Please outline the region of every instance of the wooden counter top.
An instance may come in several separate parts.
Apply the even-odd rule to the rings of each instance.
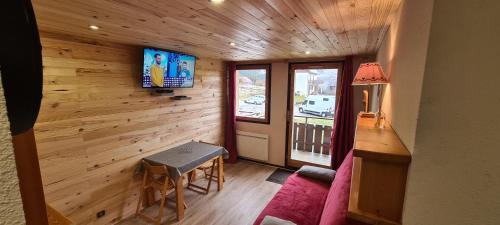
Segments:
[[[376,119],[374,118],[364,118],[358,117],[358,124],[356,128],[356,132],[353,155],[357,157],[368,158],[375,160],[387,161],[397,163],[410,163],[411,159],[411,154],[403,144],[392,128],[392,127],[388,125],[384,128],[377,128],[374,126]]]
[[[383,225],[400,225],[405,192],[406,180],[408,166],[411,161],[411,155],[394,131],[391,126],[387,126],[381,129],[374,126],[375,122],[375,118],[364,118],[358,117],[355,136],[353,153],[354,157],[348,213],[348,217],[360,221],[370,224]]]

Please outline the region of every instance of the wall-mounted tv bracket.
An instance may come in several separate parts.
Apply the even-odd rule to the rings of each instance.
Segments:
[[[151,95],[156,96],[174,96],[174,90],[172,89],[152,89],[152,91]]]

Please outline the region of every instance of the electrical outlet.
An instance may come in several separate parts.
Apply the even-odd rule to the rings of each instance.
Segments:
[[[96,215],[97,217],[98,218],[103,217],[106,213],[106,211],[104,210],[99,211]]]

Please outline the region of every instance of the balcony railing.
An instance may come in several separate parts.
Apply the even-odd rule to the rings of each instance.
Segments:
[[[294,118],[305,118],[305,122],[298,122],[294,121],[292,134],[294,139],[292,141],[293,145],[293,149],[301,151],[318,153],[324,155],[329,155],[329,149],[332,131],[333,119],[329,118],[321,118],[321,120],[325,120],[329,121],[330,126],[310,122],[311,119],[320,120],[319,118],[315,117],[294,116]]]

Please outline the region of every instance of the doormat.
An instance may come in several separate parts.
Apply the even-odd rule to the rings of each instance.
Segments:
[[[294,171],[284,169],[280,168],[278,168],[265,180],[267,181],[279,184],[284,184],[284,183],[288,177],[294,173]]]

